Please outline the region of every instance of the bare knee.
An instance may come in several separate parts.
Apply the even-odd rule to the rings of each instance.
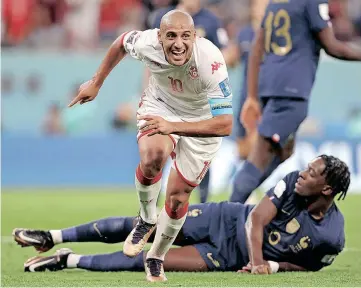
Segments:
[[[168,156],[166,152],[167,151],[165,151],[159,147],[150,147],[141,153],[141,165],[142,171],[146,177],[152,178],[156,176],[161,171]]]

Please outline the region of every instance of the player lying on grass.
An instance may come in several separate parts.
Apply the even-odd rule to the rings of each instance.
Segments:
[[[289,174],[267,193],[257,206],[226,202],[190,205],[187,219],[180,233],[173,243],[182,247],[170,249],[165,258],[164,267],[165,271],[234,271],[241,270],[257,274],[268,274],[280,271],[316,271],[332,263],[334,259],[344,248],[344,218],[334,202],[334,196],[339,195],[338,199],[345,198],[350,182],[350,173],[346,164],[333,156],[321,155],[312,161],[304,171],[295,171]],[[22,246],[33,246],[39,251],[45,252],[57,244],[68,242],[97,242],[114,243],[123,242],[135,224],[137,219],[133,217],[113,217],[66,229],[45,231],[16,228],[13,232],[15,241]],[[54,256],[37,256],[25,262],[25,271],[38,272],[47,270],[54,271],[70,268],[80,268],[95,271],[144,271],[148,266],[144,264],[145,251],[133,258],[126,257],[121,251],[109,254],[89,255],[77,255],[69,249],[59,249]]]

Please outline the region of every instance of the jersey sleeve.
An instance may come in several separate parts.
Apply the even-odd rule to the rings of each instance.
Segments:
[[[228,114],[233,114],[232,103],[232,92],[228,76],[227,66],[226,65],[222,54],[219,49],[214,46],[212,46],[213,49],[209,49],[203,57],[204,61],[201,66],[201,72],[203,90],[207,95],[209,105],[210,105],[211,112],[214,117],[216,116]]]
[[[296,171],[292,172],[287,175],[281,180],[272,188],[267,192],[267,195],[274,205],[276,206],[277,210],[280,210],[291,196],[294,192],[294,187],[295,183],[297,180],[298,176],[298,172]]]
[[[124,48],[127,53],[134,58],[141,61],[142,57],[140,51],[141,45],[139,40],[141,37],[143,32],[141,31],[131,31],[123,34],[123,36],[120,41],[123,41]]]
[[[343,250],[343,245],[331,245],[328,243],[323,243],[313,249],[312,250],[305,258],[302,265],[305,268],[310,271],[318,271],[327,266],[331,265],[340,252]]]
[[[322,31],[324,29],[329,26],[331,22],[330,23],[329,9],[328,0],[308,0],[307,2],[306,11],[310,26],[311,30],[318,32]]]

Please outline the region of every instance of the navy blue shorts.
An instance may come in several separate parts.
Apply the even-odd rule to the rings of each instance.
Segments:
[[[245,224],[246,217],[251,210],[251,206],[243,205],[239,203],[222,202],[220,203],[208,203],[195,205],[191,205],[184,225],[182,229],[182,233],[184,238],[181,243],[176,244],[182,246],[193,245],[199,252],[208,267],[209,271],[235,271],[241,268],[244,264],[244,258],[240,251],[245,249],[239,249],[239,242],[237,238],[237,227]],[[240,242],[244,245],[247,244]]]
[[[260,100],[263,108],[261,124],[259,124],[258,129],[259,134],[264,137],[271,140],[275,144],[284,147],[290,137],[294,137],[300,125],[307,116],[308,110],[308,101],[302,98],[280,97],[262,97]]]

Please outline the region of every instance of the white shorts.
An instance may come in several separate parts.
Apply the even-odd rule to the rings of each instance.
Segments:
[[[174,148],[170,156],[172,157],[173,161],[172,168],[176,170],[182,179],[189,185],[194,187],[198,186],[208,170],[211,163],[221,145],[222,137],[209,137],[205,138],[197,137],[188,137],[171,134],[169,136],[173,142]],[[185,122],[181,118],[171,111],[162,103],[154,99],[148,100],[142,98],[136,115],[150,115],[159,116],[170,122]],[[138,140],[147,133],[138,132],[137,139]],[[138,127],[142,124],[144,120],[138,121]],[[190,121],[194,122],[195,118]]]

